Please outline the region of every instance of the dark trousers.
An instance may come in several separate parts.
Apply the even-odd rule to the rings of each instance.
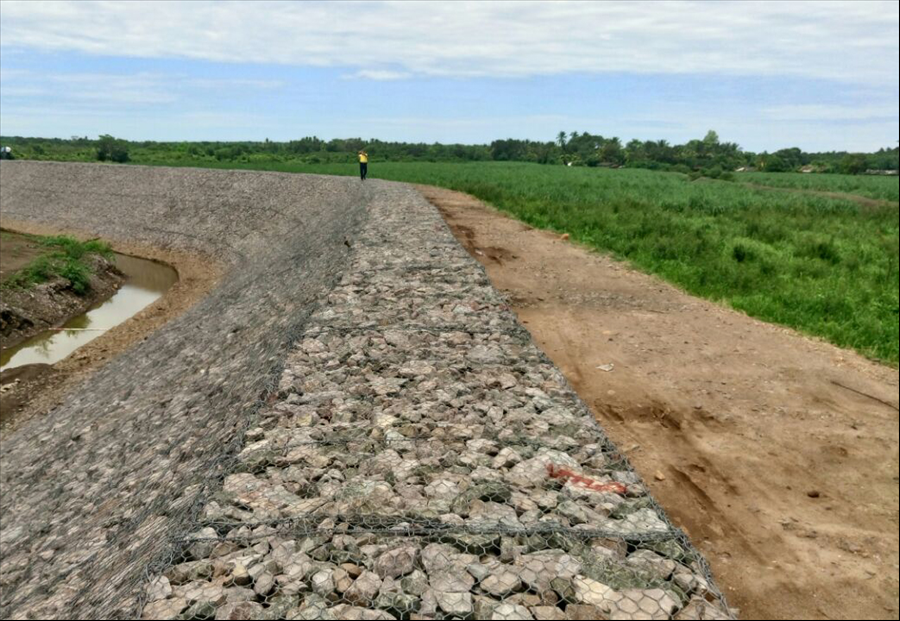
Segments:
[[[367,163],[360,163],[360,176],[361,180],[365,180],[367,176]]]

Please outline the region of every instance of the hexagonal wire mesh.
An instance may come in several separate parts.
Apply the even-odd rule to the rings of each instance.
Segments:
[[[667,518],[628,463],[607,438],[562,375],[533,343],[479,268],[452,239],[435,211],[423,201],[405,201],[403,211],[387,205],[373,207],[371,222],[356,245],[351,267],[311,321],[286,365],[272,402],[260,411],[219,490],[206,499],[199,525],[174,543],[171,555],[149,569],[141,604],[144,618],[389,619],[520,619],[733,618],[701,555]]]

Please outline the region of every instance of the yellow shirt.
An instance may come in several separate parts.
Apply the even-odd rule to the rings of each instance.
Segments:
[[[359,154],[359,162],[362,163],[366,163],[368,162],[368,158],[367,154]]]

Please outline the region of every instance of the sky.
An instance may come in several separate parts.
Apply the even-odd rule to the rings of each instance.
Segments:
[[[714,128],[721,138],[755,152],[797,146],[809,151],[867,151],[896,146],[900,129],[898,1],[762,2],[260,2],[52,2],[3,0],[0,4],[0,134],[49,137],[113,135],[136,140],[287,140],[314,135],[419,142],[486,143],[499,138],[553,140],[560,130],[683,143]]]

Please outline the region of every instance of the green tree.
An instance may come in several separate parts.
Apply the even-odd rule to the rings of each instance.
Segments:
[[[841,172],[854,175],[864,173],[866,169],[866,156],[863,154],[847,154],[841,159],[840,166]]]
[[[567,140],[566,132],[560,131],[557,136],[557,144],[561,149],[565,149]]]
[[[129,157],[128,144],[125,140],[117,139],[110,135],[100,135],[97,146],[97,159],[100,161],[109,161],[121,163],[129,161]]]

